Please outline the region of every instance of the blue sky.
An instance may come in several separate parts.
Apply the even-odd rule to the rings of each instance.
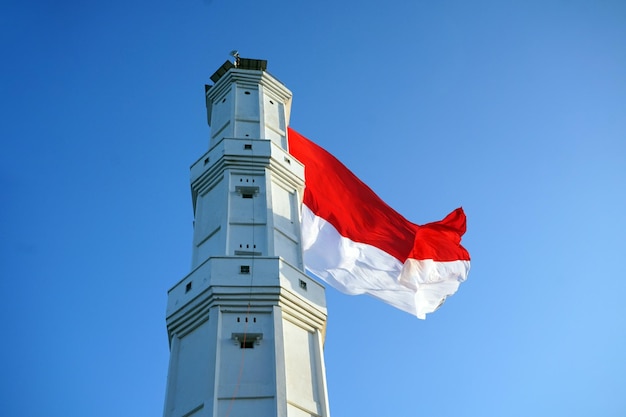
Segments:
[[[294,92],[291,126],[332,152],[398,211],[417,224],[437,220],[462,205],[469,219],[464,243],[473,257],[469,279],[441,309],[423,321],[368,297],[350,297],[327,288],[329,317],[325,353],[332,416],[623,416],[626,412],[626,282],[624,273],[626,213],[626,3],[619,1],[250,1],[5,1],[0,5],[1,84],[0,221],[0,289],[4,339],[1,345],[0,402],[6,416],[154,416],[162,413],[169,354],[164,316],[167,290],[190,271],[192,219],[188,166],[207,150],[208,138],[202,86],[235,48],[245,57],[268,59],[268,70]]]

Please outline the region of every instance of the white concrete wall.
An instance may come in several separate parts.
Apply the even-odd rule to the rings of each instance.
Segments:
[[[274,179],[271,184],[271,211],[273,215],[273,233],[272,240],[274,256],[280,256],[295,267],[302,268],[303,264],[302,257],[302,252],[300,243],[299,198],[298,190],[284,183]]]
[[[212,89],[207,92],[208,118],[211,129],[210,147],[225,138],[236,138],[269,139],[283,149],[287,149],[286,131],[289,121],[292,94],[286,87],[265,72],[233,69],[224,75]]]
[[[198,325],[174,337],[171,342],[170,365],[168,376],[167,390],[164,414],[166,416],[211,416],[211,399],[206,395],[214,391],[214,380],[211,376],[215,374],[216,356],[216,345],[214,341],[214,336],[217,330],[216,323],[206,319]]]

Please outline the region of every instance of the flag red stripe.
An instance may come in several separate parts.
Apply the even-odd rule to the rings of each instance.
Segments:
[[[417,259],[431,259],[439,261],[469,260],[469,254],[460,244],[461,237],[465,231],[465,216],[462,209],[455,210],[441,221],[420,226],[409,221],[390,207],[340,162],[330,154],[289,127],[288,133],[289,143],[289,152],[305,166],[305,179],[306,185],[303,203],[314,213],[334,226],[341,235],[355,242],[368,244],[383,250],[403,263],[409,257]]]

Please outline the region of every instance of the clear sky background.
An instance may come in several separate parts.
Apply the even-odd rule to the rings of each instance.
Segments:
[[[0,414],[8,417],[161,416],[169,356],[165,319],[166,291],[191,270],[192,213],[188,167],[209,148],[203,85],[235,48],[245,57],[268,59],[268,70],[294,92],[291,126],[333,153],[398,211],[417,224],[438,220],[460,205],[469,217],[464,245],[473,257],[469,279],[443,307],[423,321],[367,296],[349,297],[327,287],[329,317],[325,353],[332,416],[626,416],[626,96],[626,1],[285,1],[219,0],[35,1],[5,0],[0,7],[1,82],[0,165],[0,313],[3,337],[0,346]]]

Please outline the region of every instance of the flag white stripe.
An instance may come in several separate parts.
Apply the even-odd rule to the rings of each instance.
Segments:
[[[409,258],[404,264],[384,251],[371,245],[355,242],[340,235],[332,225],[322,218],[315,215],[307,206],[302,205],[302,228],[304,261],[306,269],[340,291],[349,294],[368,294],[424,320],[426,314],[435,311],[448,295],[454,294],[462,280],[457,277],[466,277],[469,270],[469,261],[436,262],[432,260],[419,260]]]

